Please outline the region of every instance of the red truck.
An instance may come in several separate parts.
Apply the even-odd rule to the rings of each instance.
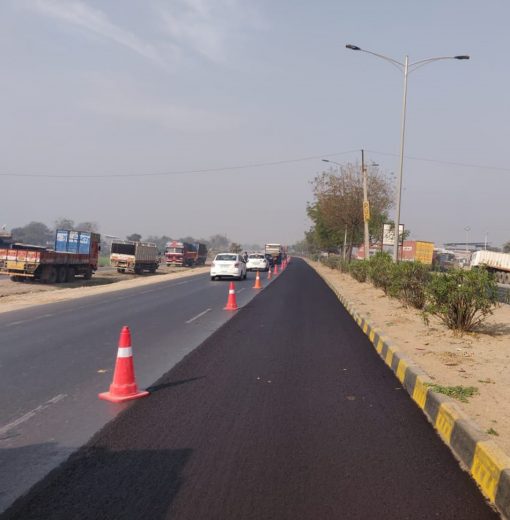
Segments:
[[[167,266],[194,266],[197,256],[197,252],[193,244],[177,241],[171,241],[166,244],[165,253],[165,261]]]
[[[56,235],[55,250],[39,246],[16,243],[12,244],[7,248],[0,249],[0,274],[8,275],[14,281],[22,281],[30,279],[48,283],[60,283],[73,281],[76,275],[81,276],[85,279],[90,279],[93,273],[98,267],[98,259],[100,247],[100,235],[96,233],[67,230],[58,230]]]

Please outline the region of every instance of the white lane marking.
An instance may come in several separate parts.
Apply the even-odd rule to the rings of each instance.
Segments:
[[[53,404],[55,404],[65,398],[67,394],[59,394],[41,405],[30,411],[25,414],[17,419],[6,425],[0,428],[0,436],[3,435],[12,429],[27,421],[39,413]]]
[[[6,324],[5,327],[13,326],[25,323],[27,323],[54,316],[54,314],[47,314],[24,320],[17,321]]]
[[[25,323],[25,322],[29,320],[22,320],[20,321],[12,322],[5,325],[5,327],[13,326]]]
[[[173,284],[173,286],[177,286],[182,285],[189,283],[189,281],[185,281],[181,282]]]
[[[236,291],[237,295],[238,294],[246,289],[244,288],[242,288]]]
[[[148,293],[155,292],[154,288],[153,290],[148,290],[142,291],[138,294],[144,294]]]
[[[189,320],[188,320],[184,323],[188,324],[203,316],[212,310],[213,309],[209,308],[204,311],[200,313],[194,317]]]

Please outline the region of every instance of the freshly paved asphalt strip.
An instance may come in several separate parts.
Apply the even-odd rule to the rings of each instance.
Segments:
[[[463,472],[447,448],[327,286],[305,263],[295,259],[283,274],[153,386],[152,395],[133,404],[2,515],[0,519],[201,519],[235,520],[244,519],[447,519],[480,520],[499,517],[485,502],[469,475]]]

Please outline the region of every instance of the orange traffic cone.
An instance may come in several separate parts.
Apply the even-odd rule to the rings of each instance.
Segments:
[[[278,275],[278,265],[276,262],[274,265],[274,276]]]
[[[259,271],[257,271],[256,276],[255,285],[254,283],[253,289],[262,289],[261,281],[260,279],[260,275]]]
[[[237,310],[238,308],[236,300],[235,287],[234,282],[230,282],[229,290],[229,294],[227,304],[224,308],[224,310]]]
[[[134,367],[131,344],[131,335],[128,327],[124,326],[121,331],[119,339],[118,351],[112,384],[111,384],[108,392],[100,393],[98,398],[116,403],[143,397],[149,395],[149,391],[139,391],[135,379]]]
[[[272,276],[271,268],[269,266],[268,271],[267,280],[271,280]]]

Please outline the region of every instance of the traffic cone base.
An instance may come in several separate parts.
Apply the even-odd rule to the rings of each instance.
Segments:
[[[131,337],[129,328],[125,325],[121,331],[119,339],[118,351],[112,384],[110,386],[109,391],[98,394],[99,399],[117,403],[144,397],[150,394],[148,391],[140,391],[137,386],[135,379],[134,367],[131,344]]]
[[[238,309],[237,303],[236,301],[235,286],[233,282],[230,282],[228,300],[227,299],[227,304],[224,308],[224,310],[231,310],[233,311]]]
[[[123,402],[140,398],[150,395],[148,391],[136,391],[124,396],[115,395],[115,393],[111,393],[111,388],[109,392],[104,392],[97,395],[100,399],[116,403]]]

